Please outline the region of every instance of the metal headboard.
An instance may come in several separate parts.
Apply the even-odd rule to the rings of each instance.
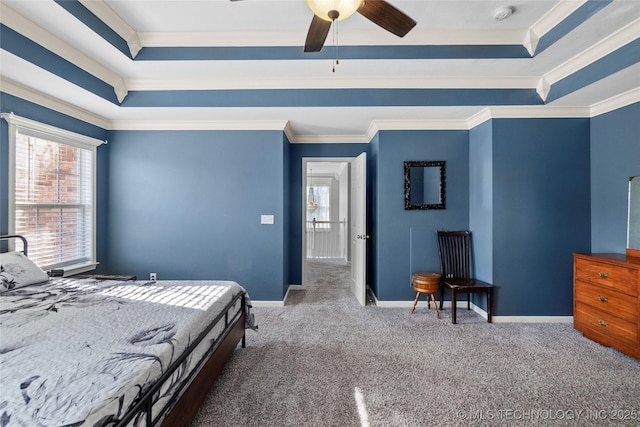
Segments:
[[[20,239],[22,240],[23,244],[23,252],[25,256],[28,256],[28,245],[27,241],[25,237],[20,235],[6,235],[4,236],[0,236],[0,240],[7,240],[15,238]]]

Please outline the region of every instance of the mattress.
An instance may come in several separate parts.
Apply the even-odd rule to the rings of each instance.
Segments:
[[[183,281],[131,282],[80,280],[57,278],[47,282],[6,291],[0,296],[0,425],[64,426],[111,426],[122,417],[143,393],[149,389],[167,369],[244,288],[233,281]],[[187,379],[189,373],[225,327],[225,315],[220,320],[203,341],[181,365],[154,397],[154,412],[166,403],[179,384]],[[144,416],[132,419],[131,425],[145,425]],[[239,298],[233,308],[233,314],[242,310]]]

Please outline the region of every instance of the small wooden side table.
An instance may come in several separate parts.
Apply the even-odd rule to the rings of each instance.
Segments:
[[[433,302],[436,313],[436,317],[440,320],[440,315],[435,297],[436,292],[440,291],[441,281],[441,274],[432,272],[417,272],[412,275],[412,284],[413,288],[417,293],[413,306],[411,310],[412,315],[418,302],[421,293],[427,294],[426,295],[428,307],[430,310],[430,304],[429,295]]]

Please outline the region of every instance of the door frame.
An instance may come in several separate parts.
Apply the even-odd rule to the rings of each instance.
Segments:
[[[306,204],[307,196],[306,192],[307,182],[307,176],[306,172],[308,168],[306,164],[311,163],[321,162],[340,163],[348,163],[349,171],[349,180],[351,180],[351,161],[357,157],[302,157],[302,182],[301,189],[302,197],[300,209],[301,223],[302,221],[301,228],[302,243],[301,250],[301,285],[305,286],[306,270],[306,251],[307,247],[306,224]],[[348,195],[349,215],[348,221],[350,226],[350,212],[351,194]],[[350,231],[349,225],[345,229]],[[349,256],[349,262],[351,262],[351,258]]]

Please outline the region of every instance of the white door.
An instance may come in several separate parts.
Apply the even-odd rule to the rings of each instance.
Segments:
[[[351,161],[351,216],[350,220],[351,228],[351,290],[361,305],[366,305],[366,249],[368,236],[366,234],[366,153],[363,153]]]

